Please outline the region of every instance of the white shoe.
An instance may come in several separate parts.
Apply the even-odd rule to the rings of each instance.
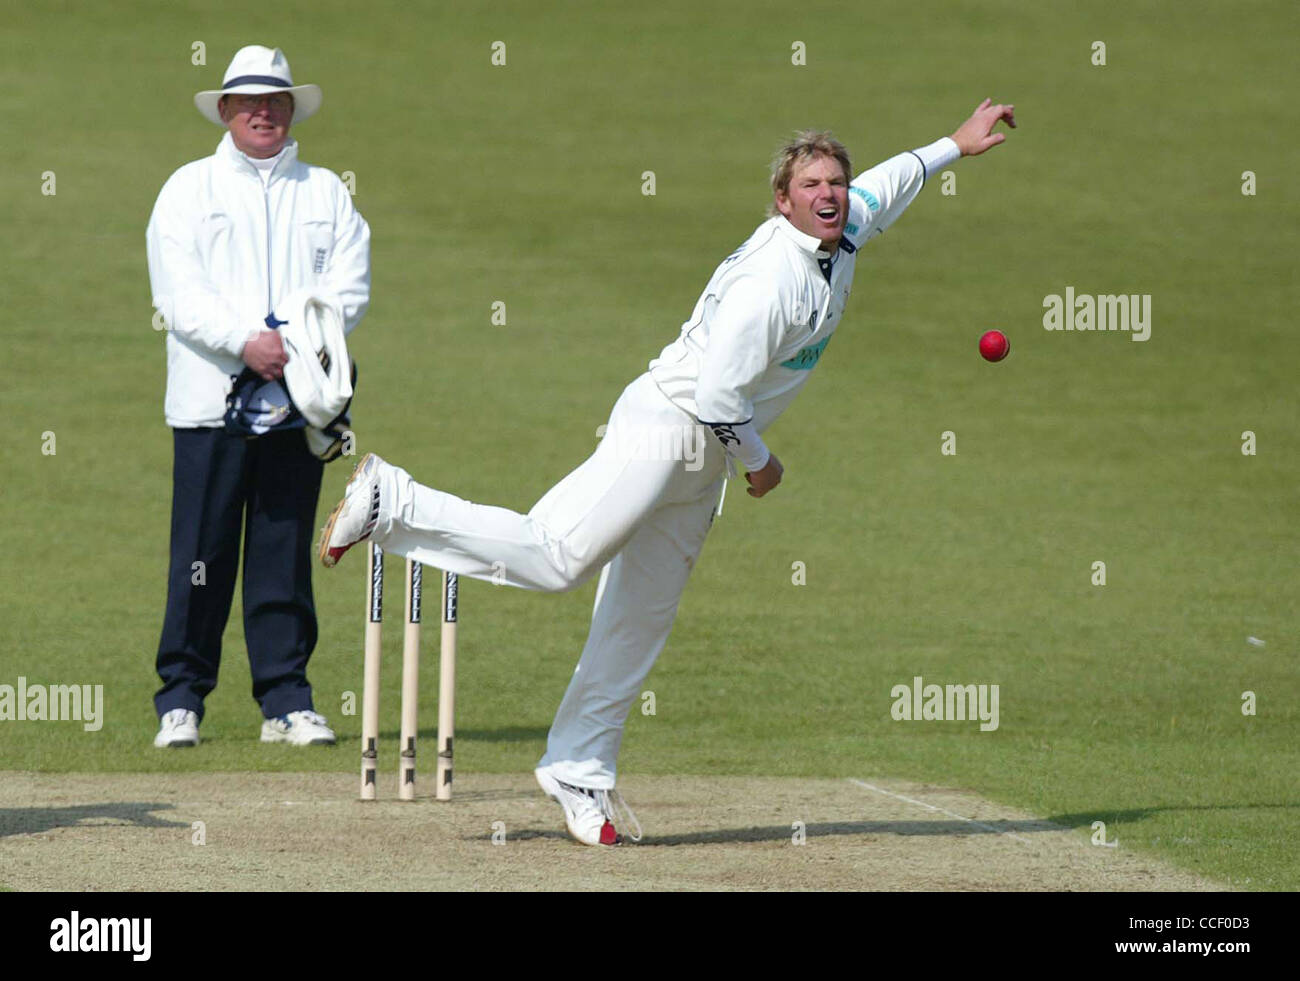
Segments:
[[[323,716],[311,710],[301,710],[263,721],[260,740],[265,743],[288,743],[292,745],[335,745],[336,737]]]
[[[174,709],[167,712],[161,717],[159,730],[154,740],[154,747],[161,748],[195,747],[199,742],[199,717],[195,711],[182,709]]]
[[[623,835],[616,832],[616,827],[622,827],[632,841],[638,842],[642,839],[643,831],[638,819],[621,795],[616,789],[592,791],[597,803],[606,817],[606,823],[615,834],[616,843],[621,843]]]
[[[381,491],[377,471],[384,461],[374,453],[367,453],[358,463],[344,493],[344,497],[332,511],[323,530],[317,554],[323,565],[332,568],[350,547],[370,537],[378,522]]]
[[[642,829],[634,814],[617,791],[583,788],[558,780],[547,767],[537,767],[534,774],[542,790],[562,805],[568,830],[575,840],[587,845],[616,845],[623,841],[613,822],[616,816],[626,826],[634,826],[636,830],[629,835],[633,841],[641,841]]]

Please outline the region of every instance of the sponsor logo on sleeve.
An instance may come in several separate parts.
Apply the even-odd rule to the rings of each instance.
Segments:
[[[850,193],[851,193],[861,198],[872,212],[876,212],[880,210],[880,206],[879,202],[873,194],[864,188],[856,186],[850,186]]]

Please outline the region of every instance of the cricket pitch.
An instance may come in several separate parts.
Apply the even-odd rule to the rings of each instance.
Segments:
[[[382,798],[396,780],[382,781],[380,801],[361,803],[352,773],[52,774],[10,772],[0,775],[0,885],[21,891],[194,890],[767,890],[1108,891],[1221,890],[1225,886],[1116,847],[1098,847],[1084,834],[989,802],[965,791],[864,776],[862,780],[630,776],[619,785],[646,830],[642,842],[613,848],[586,848],[567,839],[559,807],[539,791],[530,775],[461,775],[451,803],[434,801],[432,780],[424,780],[413,803]]]

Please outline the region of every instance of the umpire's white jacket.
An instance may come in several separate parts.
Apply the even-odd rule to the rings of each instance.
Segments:
[[[294,290],[307,286],[338,299],[349,333],[361,319],[369,303],[369,230],[340,179],[331,171],[299,161],[296,141],[289,140],[267,183],[226,133],[212,156],[183,165],[168,179],[157,199],[146,234],[153,303],[167,325],[168,377],[165,404],[166,424],[175,427],[220,427],[232,378],[242,370],[241,350],[246,341],[264,328],[267,315]]]

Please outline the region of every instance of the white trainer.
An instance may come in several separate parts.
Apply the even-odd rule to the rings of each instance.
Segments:
[[[333,567],[348,549],[371,536],[378,522],[381,491],[377,471],[384,461],[374,453],[367,453],[358,463],[347,485],[343,498],[332,511],[322,532],[318,552],[319,560],[327,567]]]
[[[159,730],[154,740],[154,747],[159,748],[196,747],[200,741],[198,728],[200,719],[195,711],[182,709],[174,709],[167,712],[161,717]]]
[[[606,820],[604,814],[589,790],[571,785],[557,779],[544,767],[537,767],[535,771],[535,776],[541,789],[560,804],[563,810],[568,831],[573,838],[583,844],[592,846],[602,844],[602,833]]]
[[[539,767],[534,770],[536,779],[543,790],[560,804],[564,812],[567,829],[574,839],[585,845],[617,845],[623,841],[613,822],[615,816],[625,825],[635,827],[635,833],[631,834],[632,840],[639,841],[642,836],[642,829],[634,814],[617,791],[584,788],[564,782],[555,777],[547,767]]]
[[[598,805],[612,828],[623,828],[632,841],[639,842],[643,836],[643,830],[635,814],[618,791],[612,788],[607,790],[598,790],[592,792]],[[617,832],[616,836],[621,842],[622,834]]]
[[[336,737],[323,716],[311,710],[301,710],[263,721],[260,740],[265,743],[288,743],[292,745],[335,745]]]

